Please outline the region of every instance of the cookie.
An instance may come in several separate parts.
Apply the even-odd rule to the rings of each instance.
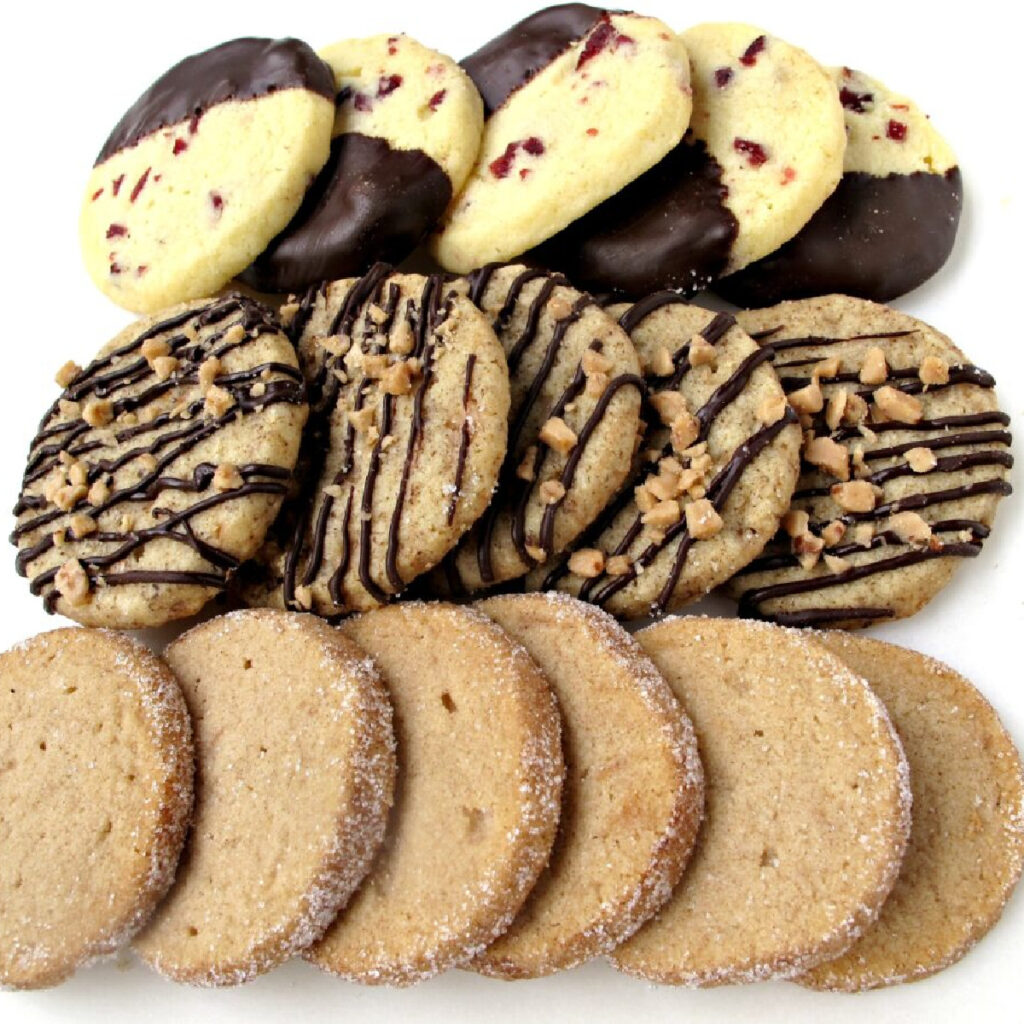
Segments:
[[[637,442],[643,383],[635,350],[628,337],[590,297],[572,288],[563,277],[517,265],[500,267],[489,264],[458,284],[492,321],[507,357],[512,393],[508,450],[498,489],[486,513],[445,563],[445,578],[453,592],[473,591],[522,576],[538,563],[561,551],[598,516],[626,478]]]
[[[305,957],[328,972],[368,984],[408,985],[469,960],[509,925],[546,863],[557,825],[563,770],[558,713],[551,690],[530,657],[488,618],[471,608],[437,604],[402,603],[345,621],[342,630],[370,653],[380,667],[394,704],[398,751],[398,785],[384,846],[367,880],[325,937]]]
[[[471,80],[454,61],[404,35],[380,35],[371,38],[341,41],[319,52],[333,72],[337,108],[330,158],[309,190],[297,215],[241,277],[248,285],[270,292],[296,292],[318,282],[363,274],[375,261],[397,262],[407,257],[437,222],[468,176],[479,150],[483,126],[482,102]]]
[[[330,70],[305,43],[292,39],[277,40],[242,38],[185,59],[160,77],[125,114],[102,148],[87,183],[79,225],[84,264],[96,285],[119,306],[149,314],[172,304],[212,294],[248,266],[296,214],[309,184],[328,159],[334,111],[334,89]]]
[[[1024,863],[1024,779],[1020,756],[992,708],[972,684],[946,665],[918,653],[865,637],[829,632],[815,638],[867,679],[887,708],[900,735],[910,765],[913,800],[911,837],[897,882],[878,919],[844,955],[794,979],[810,988],[856,991],[921,979],[957,962],[996,923],[1021,874]]]
[[[757,28],[740,24],[703,24],[682,35],[691,60],[693,111],[687,136],[660,163],[536,252],[537,259],[564,272],[583,287],[638,297],[666,287],[691,293],[767,254],[796,235],[841,180],[845,140],[842,108],[828,74],[803,51]]]
[[[469,965],[478,972],[504,978],[538,977],[569,968],[607,952],[626,939],[668,899],[692,851],[703,805],[703,776],[692,726],[667,684],[635,642],[612,618],[565,595],[494,596],[477,606],[527,649],[554,688],[565,725],[563,734],[566,774],[559,831],[548,866],[509,929]]]
[[[906,760],[884,707],[863,680],[807,635],[735,619],[673,619],[641,631],[636,637],[682,701],[695,726],[705,773],[706,810],[696,849],[680,885],[657,916],[611,956],[616,968],[652,981],[698,987],[790,977],[843,952],[876,917],[895,881],[910,827],[910,792]]]
[[[999,499],[1010,492],[1009,417],[998,408],[992,375],[971,364],[947,337],[918,319],[862,299],[828,295],[738,314],[739,324],[774,352],[774,366],[805,425],[802,468],[791,510],[774,542],[729,584],[726,592],[739,601],[739,613],[797,626],[826,625],[849,628],[915,613],[948,583],[963,558],[976,556],[988,535]]]
[[[374,665],[350,640],[316,618],[268,610],[243,610],[204,622],[172,642],[164,656],[180,680],[194,725],[198,767],[195,809],[189,838],[175,884],[146,929],[135,939],[135,950],[153,968],[173,980],[208,986],[240,984],[278,965],[319,938],[366,874],[383,835],[394,786],[395,758],[390,706]]]
[[[679,37],[656,18],[594,10],[590,30],[570,40],[542,67],[522,66],[519,83],[500,103],[485,123],[480,153],[471,176],[449,210],[430,246],[435,259],[448,270],[464,274],[489,262],[511,259],[544,241],[651,167],[680,141],[689,119],[691,106],[688,57]],[[478,54],[464,62],[471,75],[481,80],[489,76],[491,61]],[[504,46],[501,37],[487,47],[501,63]],[[531,32],[529,18],[509,31],[512,37]]]
[[[719,283],[715,290],[738,305],[760,307],[783,301],[835,292],[885,302],[916,288],[941,268],[953,248],[962,207],[962,177],[952,150],[925,115],[910,99],[894,94],[877,81],[847,67],[831,69],[845,114],[847,138],[842,178],[837,189],[797,235],[778,250]]]
[[[770,353],[751,340],[728,313],[715,314],[687,303],[678,293],[661,291],[631,306],[615,305],[606,309],[631,336],[645,368],[650,406],[644,416],[652,425],[644,439],[640,472],[578,541],[575,551],[535,570],[527,579],[527,589],[565,590],[625,618],[660,615],[698,599],[760,554],[789,507],[799,468],[800,430],[770,363]]]
[[[363,278],[323,285],[290,311],[292,336],[296,339],[310,392],[311,421],[304,440],[304,484],[285,508],[245,589],[247,600],[331,615],[381,606],[402,590],[409,581],[436,565],[487,507],[504,457],[509,403],[508,373],[501,348],[483,314],[439,278],[392,274],[380,264]]]
[[[180,305],[124,329],[84,370],[69,361],[56,374],[65,391],[44,415],[30,449],[11,540],[18,546],[17,570],[31,579],[31,592],[43,595],[45,607],[88,625],[141,628],[192,615],[225,586],[242,561],[256,553],[289,485],[306,416],[305,392],[292,344],[261,306],[237,295]]]
[[[0,655],[0,801],[4,809],[0,866],[0,988],[36,988],[57,984],[90,959],[114,952],[143,925],[172,882],[192,802],[193,751],[190,721],[178,684],[167,666],[139,643],[121,634],[99,630],[63,629],[35,636]]]

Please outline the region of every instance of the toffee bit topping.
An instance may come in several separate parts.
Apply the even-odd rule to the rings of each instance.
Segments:
[[[923,406],[918,399],[891,386],[887,385],[873,391],[873,397],[876,413],[875,419],[879,421],[893,421],[911,423],[918,423],[923,418]]]
[[[570,315],[572,311],[572,304],[564,295],[556,294],[547,302],[546,309],[547,313],[555,320],[560,320]],[[590,353],[594,350],[586,350]]]
[[[832,499],[844,510],[850,512],[869,512],[875,510],[877,498],[873,487],[867,480],[857,480],[832,486],[830,492]]]
[[[79,403],[62,399],[58,403],[58,409],[61,416],[66,419],[78,419],[81,415],[81,407]]]
[[[676,524],[681,518],[683,513],[678,501],[671,499],[656,502],[650,510],[642,514],[641,519],[643,524],[657,530],[664,530]]]
[[[830,395],[825,412],[825,420],[830,430],[836,430],[841,422],[849,400],[849,392],[841,388]]]
[[[523,457],[516,470],[516,475],[519,479],[530,482],[534,481],[535,475],[535,465],[538,449],[537,445],[531,445],[527,449]]]
[[[418,374],[418,369],[409,359],[392,365],[382,375],[381,384],[382,390],[387,394],[396,396],[407,395],[413,391],[413,381]]]
[[[158,380],[162,381],[168,379],[177,370],[179,363],[178,359],[172,356],[161,356],[153,360],[152,364],[152,368]]]
[[[266,383],[260,381],[253,384],[250,389],[250,395],[255,398],[262,398],[266,393]]]
[[[946,385],[949,381],[949,367],[941,358],[934,356],[926,356],[919,369],[919,379],[926,385]]]
[[[568,565],[570,571],[584,578],[594,578],[598,576],[604,571],[605,559],[603,552],[594,548],[583,548],[573,553],[569,558]]]
[[[399,321],[390,333],[389,344],[390,351],[400,355],[408,355],[415,349],[415,338],[410,324],[404,319]]]
[[[659,346],[652,358],[648,368],[655,376],[662,377],[671,376],[675,370],[675,365],[672,358],[672,354],[666,346]]]
[[[594,373],[586,377],[585,394],[594,398],[599,398],[606,390],[610,382],[610,378],[608,374],[604,373]],[[567,412],[570,407],[566,406]]]
[[[840,362],[838,358],[834,356],[829,358],[822,360],[815,364],[812,370],[812,377],[819,380],[823,377],[830,378],[837,376],[840,369]]]
[[[874,534],[874,528],[872,524],[868,523],[857,524],[853,529],[852,534],[853,541],[862,547],[866,548],[870,548]]]
[[[829,571],[835,574],[841,573],[849,568],[849,564],[842,558],[831,554],[825,553],[823,559]]]
[[[540,485],[539,490],[542,500],[547,504],[554,504],[560,501],[564,498],[566,491],[564,486],[560,481],[554,480],[547,480]]]
[[[81,563],[75,558],[64,563],[57,572],[54,579],[54,587],[72,607],[76,607],[88,603],[91,599],[91,591],[89,578]]]
[[[607,559],[605,567],[605,572],[611,576],[621,576],[629,574],[631,570],[631,562],[627,555],[616,555]]]
[[[138,459],[139,466],[144,476],[156,470],[158,464],[155,456],[148,452],[144,452]]]
[[[281,325],[286,328],[290,327],[299,311],[300,307],[299,303],[291,301],[280,307],[278,314],[278,319]]]
[[[588,378],[596,374],[608,375],[615,366],[608,357],[593,349],[587,349],[584,353],[581,362],[583,372]]]
[[[198,380],[200,388],[205,392],[214,385],[215,380],[220,373],[222,367],[220,359],[215,356],[210,356],[203,361],[199,368],[198,375]]]
[[[348,422],[357,432],[362,433],[368,432],[375,421],[375,409],[371,406],[365,406],[362,408],[348,411]]]
[[[808,572],[816,566],[824,547],[824,540],[808,532],[793,538],[792,549],[803,569]]]
[[[760,404],[757,411],[758,418],[765,426],[770,426],[782,419],[785,415],[787,407],[787,401],[784,395],[767,396]]]
[[[61,388],[67,388],[83,370],[77,363],[69,360],[59,368],[55,376],[55,381]]]
[[[389,364],[387,355],[383,354],[368,354],[363,357],[362,364],[362,369],[365,376],[375,379],[382,378],[388,368]]]
[[[74,462],[68,468],[67,474],[69,482],[74,485],[82,486],[88,484],[88,473],[84,464],[80,462]]]
[[[883,350],[878,347],[873,347],[868,350],[863,359],[859,373],[859,379],[862,384],[871,386],[884,384],[888,376],[888,367]]]
[[[559,417],[551,417],[543,425],[539,434],[539,439],[551,448],[562,454],[566,454],[572,450],[578,442],[578,438],[575,432]]]
[[[80,539],[98,531],[98,525],[95,519],[87,514],[83,513],[76,513],[70,517],[69,523],[72,531],[76,539]]]
[[[842,415],[842,421],[849,423],[858,424],[867,418],[869,410],[868,404],[865,399],[858,394],[848,391]]]
[[[927,473],[936,467],[938,461],[936,456],[931,449],[923,447],[919,447],[909,450],[906,454],[906,459],[908,464],[914,473]]]
[[[159,337],[146,338],[140,349],[140,353],[151,366],[155,359],[169,355],[170,351],[170,346],[166,339]]]
[[[313,605],[313,595],[311,587],[303,585],[298,585],[294,587],[294,602],[296,606],[305,611],[309,611]]]
[[[204,410],[207,415],[218,418],[228,412],[235,404],[235,400],[231,392],[217,385],[211,385],[205,392]]]
[[[104,427],[113,421],[113,405],[108,399],[91,399],[85,403],[82,412],[82,417],[89,426],[96,427]]]
[[[821,537],[828,547],[835,547],[843,538],[847,531],[846,525],[840,520],[836,519],[827,524],[822,530]]]
[[[212,485],[216,491],[221,492],[236,490],[244,486],[244,480],[237,467],[229,463],[221,463],[215,471],[212,480]]]
[[[790,509],[782,518],[781,523],[783,529],[792,539],[800,536],[809,531],[809,515],[806,511]]]
[[[714,367],[717,360],[717,354],[714,346],[709,343],[699,332],[691,338],[689,346],[689,362],[692,367],[706,365]]]
[[[102,479],[97,479],[90,487],[87,495],[87,499],[90,504],[95,507],[100,505],[107,501],[110,495],[111,491],[107,482]]]
[[[887,527],[903,541],[913,545],[927,545],[932,537],[932,530],[930,526],[918,513],[911,511],[904,511],[889,517]]]
[[[526,552],[530,558],[539,563],[544,561],[548,557],[547,552],[544,548],[536,545],[528,544],[525,547]]]
[[[795,411],[799,413],[812,414],[820,412],[824,406],[824,398],[818,379],[813,379],[811,383],[800,389],[789,394],[788,401]]]
[[[816,437],[807,442],[804,447],[803,456],[807,462],[844,481],[849,480],[850,476],[849,451],[847,447],[834,441],[829,437]]]
[[[708,539],[718,534],[723,527],[723,520],[711,502],[705,498],[701,498],[686,505],[684,510],[689,534],[697,540]]]
[[[674,422],[684,414],[690,413],[685,397],[677,391],[671,390],[665,390],[652,395],[650,400],[652,405],[658,414],[663,424],[671,427]]]
[[[651,511],[657,504],[659,500],[653,493],[647,484],[640,484],[634,490],[634,499],[640,512],[645,514]]]

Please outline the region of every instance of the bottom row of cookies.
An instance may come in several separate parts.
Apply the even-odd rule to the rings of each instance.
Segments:
[[[456,966],[503,978],[536,978],[604,954],[620,970],[652,981],[697,986],[787,977],[816,988],[858,990],[926,976],[955,961],[996,922],[1024,864],[1024,782],[1019,754],[990,706],[971,684],[947,667],[916,653],[859,636],[794,631],[740,620],[669,618],[631,636],[604,613],[564,595],[496,596],[474,607],[406,602],[331,627],[313,616],[263,610],[236,612],[205,622],[173,641],[161,659],[120,633],[75,628],[43,634],[0,656],[0,985],[43,987],[129,940],[146,963],[175,980],[211,986],[243,982],[298,954],[339,976],[367,983],[409,984]]]

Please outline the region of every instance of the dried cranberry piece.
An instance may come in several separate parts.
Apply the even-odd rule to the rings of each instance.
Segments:
[[[535,156],[542,155],[545,151],[545,146],[541,139],[531,136],[525,140],[522,144],[523,149],[528,153]]]
[[[112,223],[108,227],[105,238],[110,239],[117,237],[123,237],[128,235],[128,230],[126,226],[121,224]]]
[[[188,144],[183,138],[176,138],[172,150],[172,155],[176,156],[188,149]]]
[[[403,76],[396,74],[385,76],[381,76],[378,82],[377,93],[377,99],[383,98],[391,94],[401,86],[403,82]]]
[[[214,210],[218,213],[222,211],[224,203],[223,197],[218,192],[210,192],[210,200]]]
[[[599,135],[599,129],[592,127],[586,130],[586,134],[591,137]]]
[[[92,194],[91,201],[95,202],[103,192],[103,188],[102,187]]]
[[[589,36],[579,56],[576,67],[577,72],[585,64],[604,50],[610,48],[614,50],[623,45],[635,44],[635,39],[617,31],[611,22],[609,14],[604,13],[598,26]]]
[[[889,120],[886,132],[888,138],[895,141],[904,141],[907,133],[907,124],[893,120]]]
[[[782,178],[782,184],[786,185],[792,182],[796,178],[797,174],[796,170],[792,166],[787,166],[783,169]]]
[[[146,273],[148,269],[148,265],[139,265],[136,270],[136,277],[142,277]]]
[[[436,111],[445,98],[447,91],[446,89],[441,89],[431,97],[428,104],[431,110]]]
[[[152,168],[148,166],[136,183],[130,195],[130,202],[134,203],[145,186]]]
[[[372,108],[372,102],[369,96],[361,92],[355,94],[353,105],[357,111],[366,112],[370,111]]]
[[[398,37],[389,37],[387,42],[388,44],[388,55],[395,55],[397,52],[397,45]]]
[[[751,167],[757,167],[762,165],[768,160],[768,156],[763,146],[756,142],[749,140],[736,137],[734,140],[733,146],[734,150],[747,156],[748,162]]]
[[[501,179],[507,177],[510,172],[519,145],[516,141],[508,144],[503,155],[495,159],[488,165],[491,172],[496,178]]]
[[[124,173],[112,180],[112,192],[114,196],[118,195],[124,179]]]
[[[109,273],[112,275],[118,275],[122,273],[122,269],[119,264],[115,262],[111,262],[109,269]]]
[[[200,121],[203,115],[203,111],[197,108],[193,113],[189,123],[189,134],[193,135],[197,134]]]
[[[751,67],[755,65],[758,55],[765,50],[766,38],[764,35],[760,35],[752,41],[752,42],[740,57],[740,61],[744,66]]]
[[[522,168],[519,172],[519,176],[521,180],[525,180],[531,174],[531,170],[528,168]]]
[[[874,98],[872,93],[858,93],[844,86],[840,91],[840,100],[843,107],[857,113],[864,113],[867,108],[866,105],[873,103]]]
[[[722,67],[715,70],[714,76],[716,85],[720,88],[724,88],[731,80],[733,76],[733,72],[731,68],[727,67]]]

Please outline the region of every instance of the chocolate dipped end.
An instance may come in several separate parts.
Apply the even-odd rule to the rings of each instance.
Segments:
[[[844,174],[835,192],[794,239],[760,261],[719,281],[715,291],[740,306],[758,308],[785,301],[836,292],[885,303],[914,289],[943,267],[953,247],[962,208],[962,180],[958,166],[942,174],[919,172],[881,177],[855,171]]]
[[[159,78],[124,115],[103,146],[95,162],[97,166],[116,153],[134,145],[143,138],[167,126],[200,118],[213,106],[231,100],[247,100],[271,94],[279,90],[301,88],[323,96],[333,102],[335,93],[333,72],[306,43],[293,39],[240,38],[184,59]]]
[[[514,91],[526,83],[570,45],[589,31],[606,12],[583,4],[565,4],[547,8],[521,21],[460,62],[473,81],[484,100],[486,117],[491,115]]]
[[[635,299],[664,288],[695,294],[723,272],[739,227],[735,217],[723,202],[728,191],[721,181],[721,167],[704,146],[703,142],[685,139],[654,167],[532,252],[530,258],[565,273],[578,285],[597,292],[610,292]]]
[[[317,282],[361,275],[376,261],[398,263],[411,253],[441,217],[452,197],[451,181],[439,165],[423,151],[393,149],[385,139],[347,132],[332,140],[330,157],[307,194],[300,209],[286,228],[240,277],[249,286],[267,292],[297,292]]]

